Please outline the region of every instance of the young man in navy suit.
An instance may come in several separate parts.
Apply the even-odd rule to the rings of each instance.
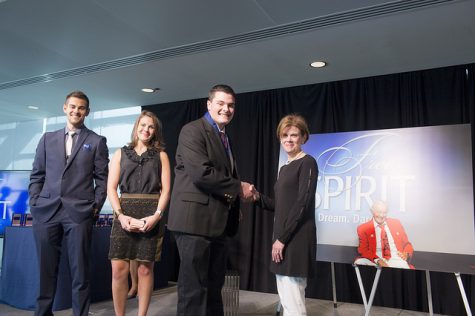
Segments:
[[[176,156],[175,178],[169,213],[168,228],[174,232],[181,261],[178,282],[178,296],[177,315],[204,316],[204,315],[217,316],[223,315],[223,307],[221,290],[224,283],[227,259],[227,237],[235,234],[238,228],[240,196],[247,200],[251,197],[250,184],[240,181],[231,145],[225,131],[225,127],[233,118],[235,106],[235,94],[232,88],[226,85],[216,85],[210,90],[207,104],[208,112],[201,118],[189,123],[182,128],[179,138]]]
[[[90,302],[89,289],[89,259],[92,229],[95,215],[100,211],[106,198],[106,187],[108,172],[108,150],[105,137],[98,135],[84,126],[84,120],[90,111],[88,98],[82,91],[74,91],[67,96],[63,108],[67,121],[66,127],[54,132],[48,132],[43,135],[38,144],[30,178],[29,192],[30,200],[30,210],[33,217],[33,231],[38,255],[40,284],[35,315],[52,315],[52,307],[56,289],[61,246],[64,241],[67,245],[69,263],[72,280],[72,307],[74,315],[88,315]]]

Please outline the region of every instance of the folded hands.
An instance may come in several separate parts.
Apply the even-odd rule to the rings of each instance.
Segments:
[[[140,232],[144,233],[149,231],[154,228],[160,219],[161,218],[157,218],[157,215],[148,216],[140,219],[133,218],[133,217],[122,214],[118,218],[120,222],[123,229],[129,232]]]

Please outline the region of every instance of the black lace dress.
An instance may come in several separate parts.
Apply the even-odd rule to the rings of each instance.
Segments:
[[[121,194],[120,201],[121,208],[124,214],[139,219],[154,214],[157,208],[159,196],[161,189],[161,167],[160,154],[158,150],[151,148],[139,156],[132,147],[124,146],[121,150],[120,172],[119,185]],[[135,260],[152,262],[160,260],[162,243],[164,230],[164,224],[161,220],[151,231],[145,233],[137,232],[128,232],[122,229],[119,219],[114,219],[111,233],[110,242],[109,259]]]

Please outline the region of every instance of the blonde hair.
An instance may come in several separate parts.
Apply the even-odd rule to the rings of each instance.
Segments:
[[[301,134],[303,138],[303,143],[304,145],[307,141],[309,137],[309,129],[307,124],[305,120],[301,115],[295,114],[290,114],[282,118],[278,125],[277,130],[277,138],[280,140],[282,136],[284,130],[289,127],[295,127],[299,129]]]

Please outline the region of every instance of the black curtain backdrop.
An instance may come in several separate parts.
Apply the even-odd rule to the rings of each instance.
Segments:
[[[263,91],[237,94],[235,117],[226,130],[230,136],[242,180],[254,183],[261,192],[272,195],[278,165],[279,145],[275,132],[279,120],[286,114],[299,113],[307,119],[311,133],[320,133],[472,123],[472,145],[475,149],[473,126],[475,119],[474,111],[475,95],[474,64],[470,64],[420,71]],[[273,214],[248,204],[242,207],[243,216],[238,234],[231,242],[230,268],[240,271],[240,289],[276,293],[275,276],[268,271],[270,256]],[[383,269],[374,302],[376,305],[428,312],[425,271],[414,271],[395,269]],[[186,123],[202,116],[206,110],[206,98],[142,107],[157,114],[164,124],[164,135],[167,142],[167,150],[173,168],[178,135],[182,126]],[[434,312],[452,315],[464,315],[465,310],[454,274],[437,272],[431,272],[432,293]],[[354,268],[349,264],[335,263],[337,300],[341,302],[363,303],[361,297]],[[316,278],[308,280],[307,297],[332,300],[331,267],[329,262],[319,262],[314,265],[317,272]],[[461,275],[473,314],[475,302],[475,276]],[[170,246],[171,280],[177,280],[179,261],[173,238]],[[375,273],[375,268],[361,267],[360,269],[368,298]],[[450,220],[450,209],[446,217]]]

